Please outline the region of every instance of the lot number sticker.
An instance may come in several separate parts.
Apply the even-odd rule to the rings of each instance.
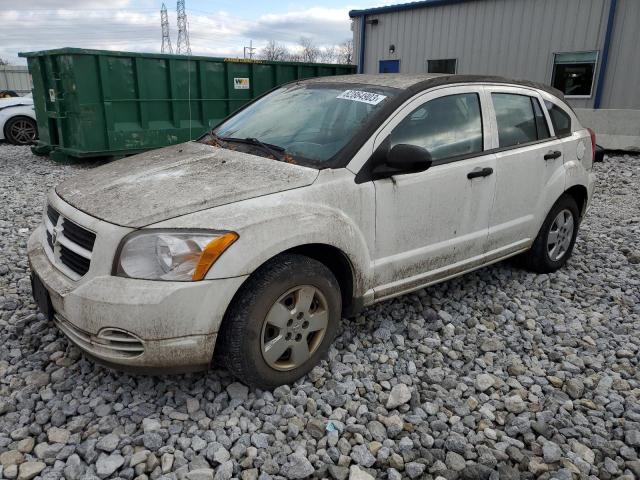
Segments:
[[[234,78],[234,89],[239,89],[243,90],[251,88],[250,87],[250,83],[249,78]]]
[[[378,104],[388,97],[384,95],[378,94],[375,93],[357,90],[346,90],[335,98],[350,100],[369,104],[374,105]]]

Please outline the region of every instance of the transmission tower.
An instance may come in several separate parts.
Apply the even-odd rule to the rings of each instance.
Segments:
[[[172,54],[173,50],[170,38],[168,16],[166,7],[163,2],[161,10],[161,20],[162,38],[162,42],[161,53],[167,53]]]
[[[191,51],[189,39],[187,18],[185,10],[185,0],[177,0],[177,15],[178,35],[176,53],[179,54],[191,55]]]

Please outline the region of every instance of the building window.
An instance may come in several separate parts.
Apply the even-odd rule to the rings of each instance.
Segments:
[[[399,73],[400,69],[400,60],[379,60],[379,73]]]
[[[435,60],[427,60],[427,72],[432,73],[455,74],[457,66],[457,59],[437,59]]]
[[[597,51],[590,52],[558,53],[554,54],[554,62],[552,78],[552,86],[563,92],[566,96],[573,97],[590,97],[592,93],[597,61]]]

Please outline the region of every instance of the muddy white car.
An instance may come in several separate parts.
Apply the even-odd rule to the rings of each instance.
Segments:
[[[566,264],[594,190],[595,136],[580,123],[559,92],[539,85],[491,77],[449,76],[358,75],[300,81],[276,89],[232,115],[202,139],[135,156],[80,174],[49,192],[43,223],[31,236],[28,246],[34,294],[39,306],[77,346],[96,359],[123,368],[164,372],[206,368],[221,363],[245,383],[267,388],[294,381],[316,365],[328,349],[342,321],[368,305],[430,285],[518,254],[533,272],[552,272]]]

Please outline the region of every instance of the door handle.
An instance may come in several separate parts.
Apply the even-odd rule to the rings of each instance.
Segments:
[[[550,151],[544,155],[544,160],[550,160],[559,158],[562,155],[560,151]]]
[[[493,174],[493,169],[489,167],[486,167],[482,168],[478,167],[467,174],[467,178],[470,179],[481,177],[485,177]]]

